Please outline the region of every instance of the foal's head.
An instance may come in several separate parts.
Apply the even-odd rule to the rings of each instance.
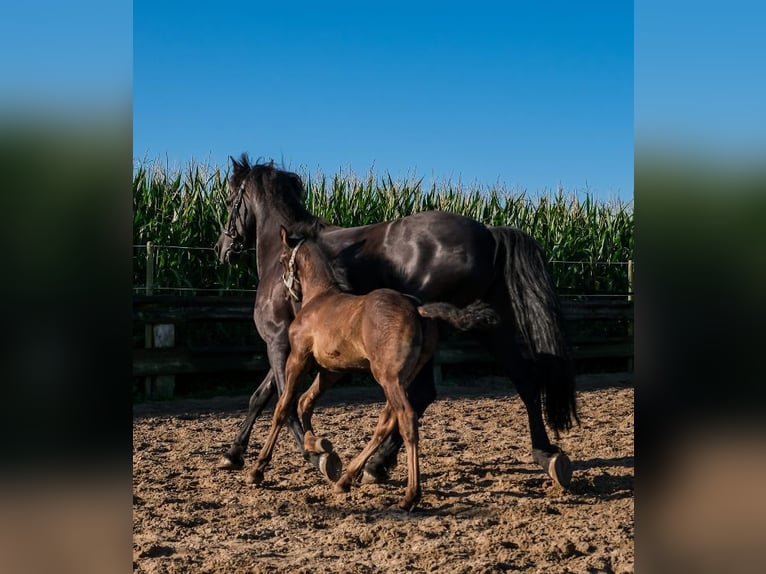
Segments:
[[[333,263],[316,241],[316,237],[308,227],[302,234],[289,233],[283,225],[280,229],[282,245],[279,260],[283,268],[283,281],[286,292],[286,297],[299,301],[312,297],[317,293],[331,289],[335,291],[349,291],[341,273],[333,267]]]

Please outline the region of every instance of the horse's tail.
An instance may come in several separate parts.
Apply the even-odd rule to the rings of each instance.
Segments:
[[[489,227],[496,241],[498,260],[504,259],[504,274],[515,326],[529,349],[544,398],[546,419],[557,436],[560,431],[570,429],[574,421],[579,423],[576,404],[574,370],[569,345],[564,334],[561,308],[542,248],[529,234],[511,227]]]
[[[474,329],[487,329],[500,323],[500,316],[486,303],[478,300],[463,308],[459,308],[451,304],[443,302],[429,303],[417,307],[420,315],[427,318],[442,320],[462,331],[466,331]]]

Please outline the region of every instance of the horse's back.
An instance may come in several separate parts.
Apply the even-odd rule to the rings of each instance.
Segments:
[[[322,242],[336,257],[339,264],[346,269],[349,282],[356,292],[366,293],[378,288],[386,287],[416,296],[425,301],[448,301],[461,306],[483,296],[494,278],[495,254],[495,238],[486,226],[472,219],[459,215],[436,211],[429,211],[382,223],[353,228],[332,228],[322,233]]]

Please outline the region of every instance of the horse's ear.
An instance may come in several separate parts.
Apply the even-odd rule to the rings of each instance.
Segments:
[[[236,170],[241,167],[237,161],[234,157],[230,155],[229,158],[230,161],[232,165],[233,170],[237,171]]]
[[[284,246],[288,246],[288,233],[285,227],[281,225],[280,226],[280,235],[282,243]]]

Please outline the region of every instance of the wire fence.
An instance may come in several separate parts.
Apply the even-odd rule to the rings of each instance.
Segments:
[[[255,249],[247,249],[238,265],[219,265],[213,247],[166,245],[149,243],[141,245],[133,245],[133,292],[137,294],[149,294],[172,293],[188,295],[241,295],[254,294],[257,290],[257,278],[255,272]],[[633,298],[634,261],[592,261],[550,260],[549,265],[561,298]]]

